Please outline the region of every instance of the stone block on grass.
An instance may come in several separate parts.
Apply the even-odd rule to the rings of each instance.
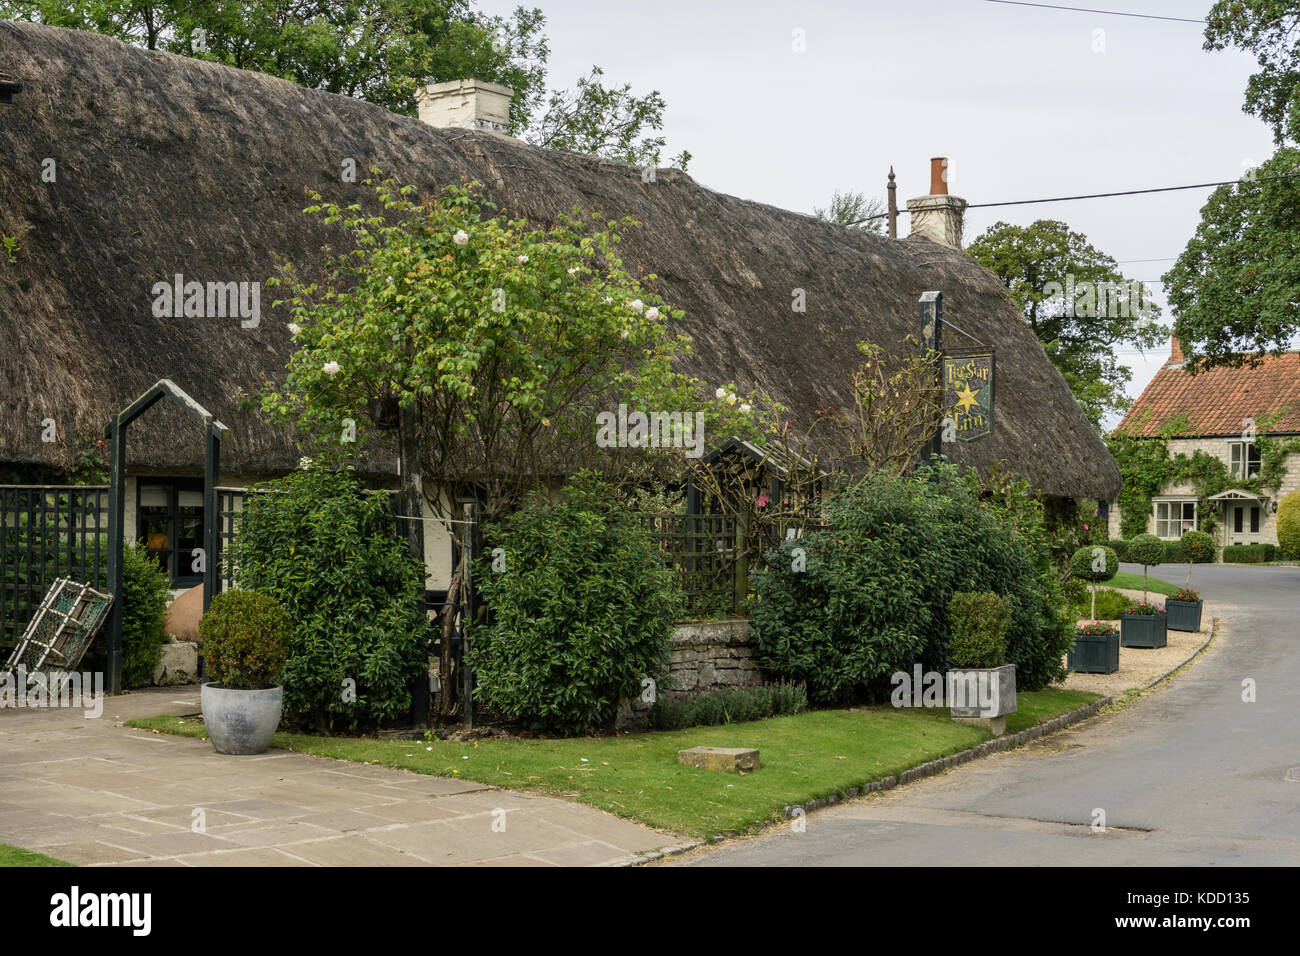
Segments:
[[[756,748],[696,747],[679,751],[678,756],[679,763],[693,767],[714,770],[723,772],[754,771],[760,768],[759,752]]]

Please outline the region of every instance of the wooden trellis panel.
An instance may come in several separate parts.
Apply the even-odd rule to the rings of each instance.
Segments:
[[[0,648],[7,652],[18,640],[54,581],[63,576],[102,590],[107,584],[108,486],[0,486]]]

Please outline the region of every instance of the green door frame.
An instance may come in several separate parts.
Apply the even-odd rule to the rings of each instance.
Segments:
[[[131,423],[163,398],[169,398],[204,427],[205,466],[204,471],[204,541],[203,610],[207,610],[219,586],[217,562],[218,546],[218,525],[216,491],[220,462],[220,441],[229,430],[209,412],[170,380],[162,379],[114,417],[105,428],[105,437],[110,440],[111,459],[109,505],[108,589],[114,596],[108,621],[109,641],[107,691],[115,695],[121,693],[122,665],[122,607],[126,461],[126,430]]]

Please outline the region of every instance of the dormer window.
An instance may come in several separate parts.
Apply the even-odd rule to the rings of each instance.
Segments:
[[[1233,477],[1248,478],[1259,474],[1261,467],[1260,453],[1253,442],[1239,442],[1230,442],[1230,454],[1229,467],[1230,473]]]

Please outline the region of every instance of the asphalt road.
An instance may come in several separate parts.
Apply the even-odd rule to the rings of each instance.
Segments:
[[[1101,715],[1026,748],[968,763],[946,774],[806,816],[804,833],[784,826],[752,838],[698,851],[680,859],[683,865],[807,866],[866,865],[1300,865],[1300,567],[1196,566],[1192,581],[1221,622],[1219,636],[1205,654],[1170,682],[1117,713]],[[1243,680],[1255,681],[1256,702],[1243,702]],[[1104,811],[1105,832],[1092,827],[1098,810]],[[1182,580],[1163,567],[1165,580]]]

